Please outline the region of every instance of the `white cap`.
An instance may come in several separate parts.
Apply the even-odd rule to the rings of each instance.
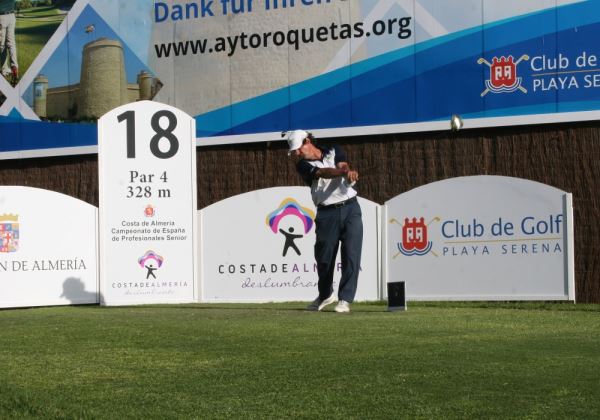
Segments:
[[[304,140],[309,136],[309,133],[303,130],[293,130],[286,133],[283,135],[287,134],[287,140],[289,147],[288,156],[295,150],[299,149],[302,145]]]

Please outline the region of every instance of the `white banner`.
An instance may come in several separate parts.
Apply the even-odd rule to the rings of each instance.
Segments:
[[[0,186],[0,308],[17,307],[98,303],[97,236],[97,209],[90,204],[59,193],[35,188],[10,186]]]
[[[99,152],[101,271],[101,302],[108,305],[155,303],[180,303],[195,301],[196,266],[196,170],[194,136],[194,120],[181,111],[170,106],[148,101],[143,101],[114,109],[99,120]]]
[[[317,286],[318,278],[314,256],[314,219],[316,212],[307,187],[278,187],[250,192],[226,199],[199,211],[201,243],[200,249],[201,289],[200,299],[204,302],[258,302],[281,301],[312,301],[318,294]],[[363,216],[364,236],[362,254],[361,270],[358,281],[356,300],[377,300],[380,295],[380,285],[378,271],[379,252],[378,215],[379,204],[359,198]],[[334,289],[338,287],[341,274],[341,264],[338,257],[334,280]]]
[[[474,176],[449,179],[420,187],[400,195],[386,202],[384,210],[384,255],[385,277],[388,282],[405,281],[407,299],[418,300],[575,300],[573,244],[573,225],[571,195],[550,186],[522,179],[496,176]]]

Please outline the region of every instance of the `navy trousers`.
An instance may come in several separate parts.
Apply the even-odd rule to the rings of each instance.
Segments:
[[[333,280],[335,269],[335,262],[340,243],[341,243],[341,278],[338,293],[338,299],[352,303],[356,293],[361,258],[363,235],[362,213],[358,201],[354,201],[342,207],[319,208],[315,219],[316,231],[316,241],[314,249],[319,279],[318,284],[319,298],[326,299],[333,293]]]

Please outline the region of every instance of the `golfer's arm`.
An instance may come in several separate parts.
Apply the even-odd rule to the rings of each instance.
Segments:
[[[337,168],[319,168],[313,175],[317,178],[322,178],[329,179],[347,175],[348,169],[347,167],[343,168],[339,167]]]

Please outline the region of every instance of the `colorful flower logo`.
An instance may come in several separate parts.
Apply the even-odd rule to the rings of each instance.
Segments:
[[[153,251],[149,249],[143,256],[138,259],[138,263],[141,268],[146,268],[147,272],[146,279],[152,277],[156,279],[156,275],[154,273],[157,269],[161,267],[164,261],[164,258]]]
[[[277,234],[279,230],[279,224],[282,219],[287,216],[294,216],[299,218],[303,222],[305,234],[309,232],[313,227],[315,215],[311,209],[301,206],[295,199],[288,197],[283,200],[277,209],[267,215],[266,220],[266,224],[269,226],[273,233]]]

